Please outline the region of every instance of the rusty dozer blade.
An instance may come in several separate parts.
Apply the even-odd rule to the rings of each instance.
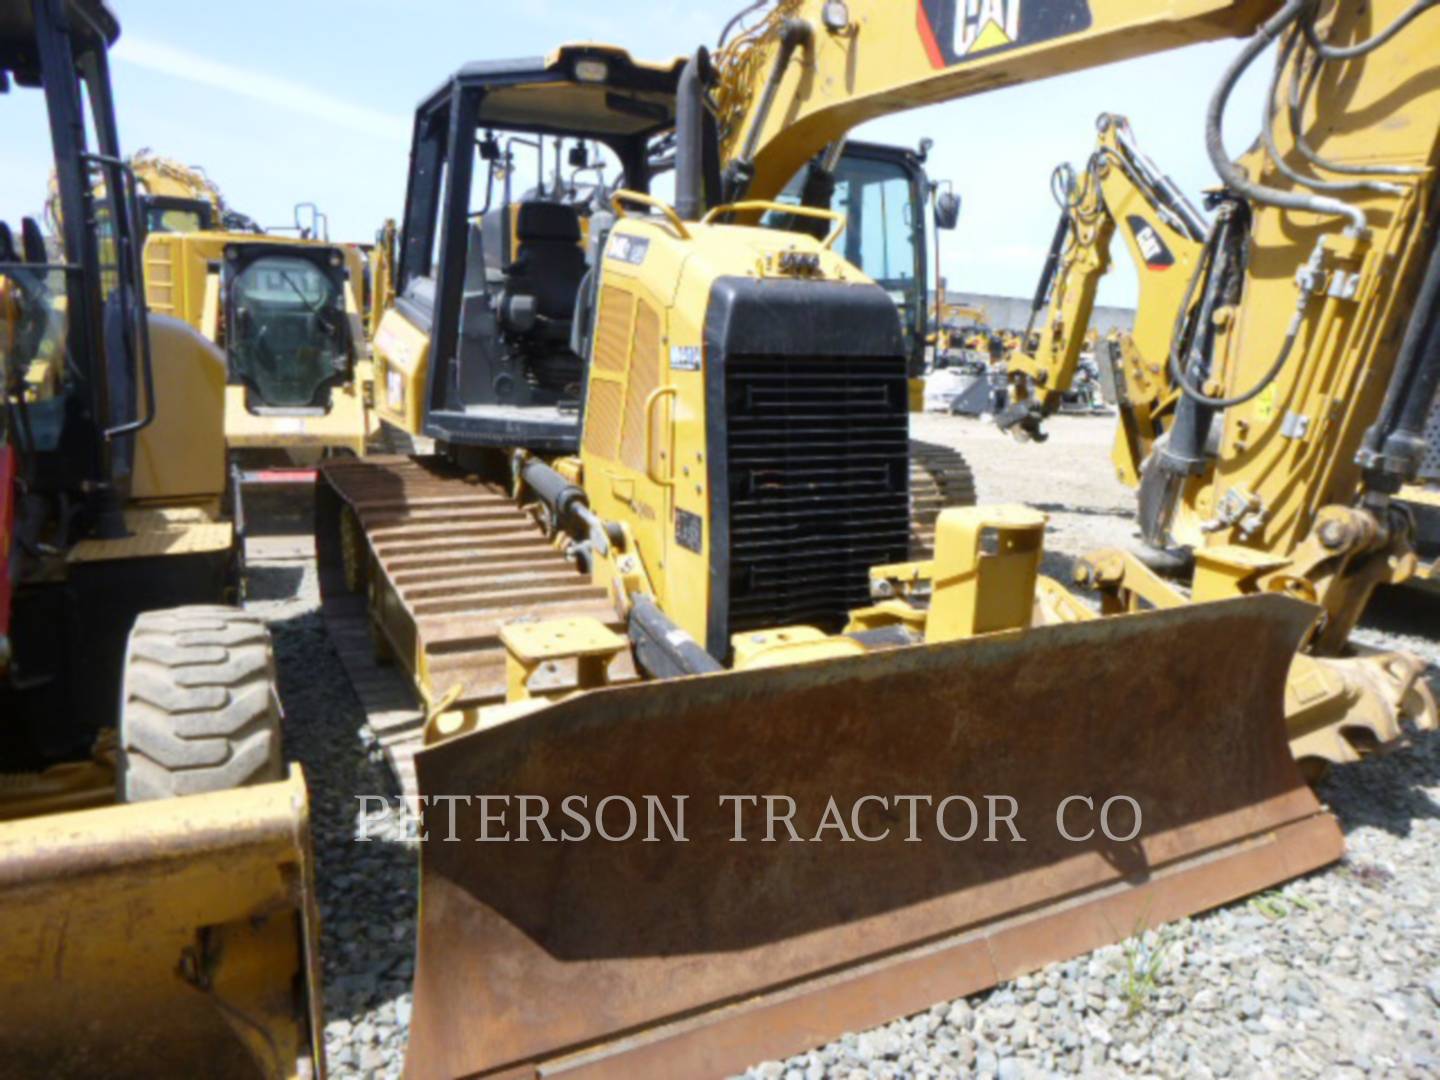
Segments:
[[[1330,863],[1343,853],[1340,830],[1302,781],[1287,746],[1281,710],[1287,669],[1314,609],[1274,594],[792,666],[603,689],[424,750],[416,760],[423,795],[473,797],[427,805],[415,998],[406,1073],[414,1078],[480,1074],[663,1077],[720,1075],[799,1051],[1121,939],[1149,926],[1216,906]],[[746,807],[737,843],[733,795],[793,797],[796,843],[781,824],[766,843],[764,801]],[[1101,806],[1114,795],[1134,798],[1142,811],[1138,837],[1112,842],[1098,830]],[[619,795],[637,805],[638,829],[627,841],[564,841],[585,831],[560,809],[567,796],[586,822],[623,836],[630,822]],[[476,796],[545,796],[550,843],[532,819],[519,840],[519,803],[481,802]],[[989,843],[985,795],[1016,799],[1016,843],[1002,821]],[[650,830],[645,796],[657,796],[673,825],[678,795],[686,796],[681,843],[658,813]],[[845,827],[883,840],[846,842],[834,827],[817,833],[832,798]],[[955,794],[973,799],[981,820],[967,841],[970,811],[953,799],[937,823],[940,800]],[[1110,834],[1128,835],[1135,814],[1113,804]],[[1072,843],[1056,827],[1062,802],[1070,835],[1095,835]]]
[[[56,814],[0,824],[0,1077],[207,1077],[323,1080],[316,916],[305,783],[297,767],[285,781],[213,793]]]

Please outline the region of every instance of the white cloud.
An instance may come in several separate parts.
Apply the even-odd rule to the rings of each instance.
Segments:
[[[127,34],[122,36],[113,53],[114,60],[164,75],[246,97],[288,111],[305,115],[332,125],[364,134],[409,143],[412,121],[407,117],[353,104],[298,82],[254,69],[231,64],[143,37]]]

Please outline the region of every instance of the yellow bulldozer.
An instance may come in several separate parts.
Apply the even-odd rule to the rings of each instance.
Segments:
[[[1234,80],[1276,38],[1290,41],[1276,71],[1290,78],[1299,34],[1313,53],[1299,74],[1305,130],[1335,165],[1362,134],[1402,194],[1312,197],[1285,190],[1269,159],[1222,165],[1230,206],[1198,292],[1226,306],[1208,310],[1200,333],[1271,364],[1296,336],[1342,340],[1352,376],[1366,375],[1348,410],[1230,431],[1246,447],[1290,439],[1294,456],[1333,472],[1373,418],[1375,467],[1402,470],[1411,392],[1435,372],[1424,350],[1397,347],[1402,327],[1423,340],[1436,310],[1423,304],[1435,242],[1436,89],[1413,76],[1435,56],[1436,20],[1404,3],[1065,0],[1054,4],[781,0],[733,21],[719,49],[667,64],[641,63],[619,48],[570,44],[539,60],[473,62],[445,81],[417,110],[391,308],[374,337],[377,409],[388,423],[436,441],[434,456],[326,462],[319,475],[317,544],[327,609],[362,612],[380,652],[408,673],[422,707],[390,749],[426,804],[410,1075],[717,1075],[804,1048],[1305,873],[1340,856],[1341,835],[1300,777],[1286,724],[1287,676],[1300,648],[1338,625],[1301,573],[1257,581],[1270,566],[1246,539],[1306,521],[1247,501],[1189,603],[1167,604],[1134,586],[1098,614],[1039,571],[1045,516],[1018,506],[933,506],[920,521],[908,424],[912,307],[851,258],[853,215],[829,176],[854,125],[891,112],[1221,36],[1246,37],[1216,96],[1212,143]],[[615,178],[584,208],[539,189],[494,226],[487,193],[500,139],[525,140],[541,155],[599,143]],[[1350,502],[1316,531],[1339,569],[1404,555],[1404,538],[1377,501]],[[899,178],[876,194],[866,229],[911,228],[920,209]],[[1106,828],[1070,832],[1066,808],[1114,812]],[[1329,700],[1334,666],[1320,663],[1299,690]],[[674,204],[654,195],[651,182],[673,169]],[[799,205],[776,200],[807,169]]]
[[[52,134],[59,231],[47,240],[34,218],[0,233],[0,846],[0,1074],[19,1076],[322,1076],[316,923],[305,781],[283,762],[271,643],[264,622],[228,604],[237,591],[235,531],[223,514],[225,369],[207,343],[181,321],[145,312],[141,267],[141,214],[134,175],[120,151],[106,61],[119,24],[100,0],[3,0],[0,17],[0,102],[27,92],[43,98]],[[59,377],[42,389],[26,379],[42,349],[55,350]]]

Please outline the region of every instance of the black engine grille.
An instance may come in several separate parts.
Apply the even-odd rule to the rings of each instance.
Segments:
[[[725,376],[731,544],[729,632],[803,623],[834,633],[843,627],[850,609],[867,604],[869,567],[908,557],[908,439],[907,374],[903,357],[729,356]]]
[[[1432,407],[1427,428],[1427,436],[1428,448],[1422,463],[1420,471],[1420,478],[1431,481],[1440,481],[1440,394]]]

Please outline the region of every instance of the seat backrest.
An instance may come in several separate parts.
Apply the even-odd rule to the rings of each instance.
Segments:
[[[537,314],[547,319],[568,321],[573,313],[578,288],[586,268],[585,255],[579,244],[581,234],[579,216],[573,207],[558,202],[532,201],[521,205],[516,225],[517,255],[509,273],[511,290],[535,296]]]

